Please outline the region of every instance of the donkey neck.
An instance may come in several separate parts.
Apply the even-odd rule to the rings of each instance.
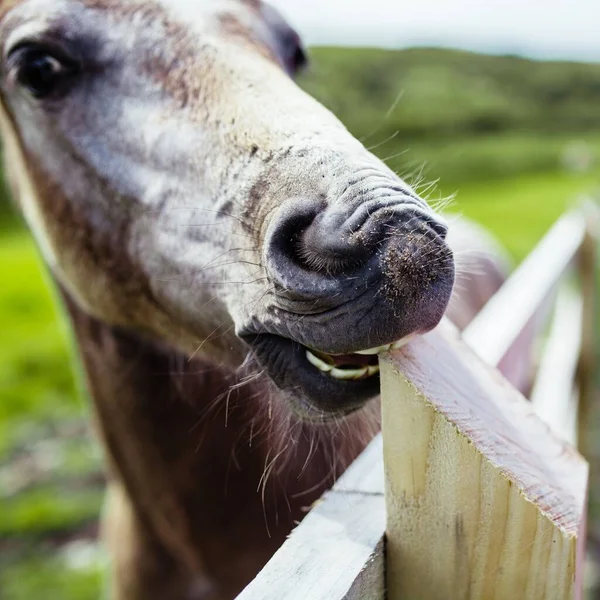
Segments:
[[[351,419],[334,427],[301,424],[285,409],[283,401],[255,382],[233,389],[234,374],[202,359],[191,360],[143,339],[133,333],[114,328],[82,312],[67,295],[63,293],[78,344],[95,415],[95,423],[106,450],[110,476],[123,484],[137,513],[171,553],[193,572],[202,572],[218,582],[240,588],[258,572],[315,500],[327,489],[374,434],[378,426],[376,419]]]

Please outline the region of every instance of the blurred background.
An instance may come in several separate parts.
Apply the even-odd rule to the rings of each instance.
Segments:
[[[516,262],[523,258],[559,214],[583,195],[597,193],[600,184],[600,38],[592,28],[600,21],[600,4],[595,0],[509,0],[481,2],[477,0],[423,0],[413,5],[392,0],[280,0],[275,3],[309,44],[311,63],[299,83],[340,117],[354,134],[434,203],[453,198],[447,210],[465,214],[484,224],[501,239]],[[86,403],[72,371],[69,336],[34,247],[3,190],[0,205],[0,598],[14,600],[37,598],[92,600],[101,594],[105,560],[95,537],[104,494],[99,453],[88,432]]]

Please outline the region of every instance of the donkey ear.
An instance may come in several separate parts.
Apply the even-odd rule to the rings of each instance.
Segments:
[[[268,31],[268,43],[274,53],[290,76],[294,76],[307,65],[307,56],[300,37],[296,31],[288,24],[277,10],[269,4],[261,3],[260,10],[264,22]]]

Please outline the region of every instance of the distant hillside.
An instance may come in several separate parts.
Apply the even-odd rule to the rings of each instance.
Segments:
[[[404,139],[438,138],[458,134],[495,133],[509,131],[536,132],[575,132],[600,131],[600,65],[559,62],[538,62],[515,57],[498,57],[451,50],[431,49],[392,50],[335,48],[316,48],[311,50],[312,65],[301,79],[303,87],[329,107],[358,135],[365,135],[380,125],[383,117],[400,95],[399,103],[380,130],[392,134],[399,129]]]
[[[358,138],[403,175],[420,174],[423,167],[425,179],[440,179],[442,187],[446,192],[471,181],[488,181],[537,172],[554,172],[562,169],[566,154],[580,154],[595,169],[600,162],[600,65],[559,62],[538,62],[515,57],[502,57],[439,49],[390,50],[345,48],[315,48],[311,50],[311,64],[299,84],[334,112]]]

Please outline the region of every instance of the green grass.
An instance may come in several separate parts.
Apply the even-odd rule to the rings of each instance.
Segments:
[[[564,210],[577,205],[582,196],[593,193],[600,185],[600,174],[592,173],[577,175],[559,173],[534,174],[485,182],[478,182],[443,190],[446,194],[456,190],[456,202],[449,208],[483,224],[498,237],[517,261],[523,259]]]
[[[0,296],[0,311],[2,326],[0,351],[0,459],[17,446],[54,429],[66,420],[81,418],[82,405],[78,399],[71,369],[67,330],[59,319],[53,296],[33,244],[28,235],[19,232],[2,237],[0,244],[0,258],[2,285]],[[24,418],[31,414],[36,414],[35,422]]]
[[[69,337],[61,312],[55,305],[53,293],[30,236],[16,229],[0,237],[0,321],[2,325],[0,337],[0,597],[4,600],[28,600],[32,598],[56,598],[62,600],[94,600],[99,596],[103,567],[99,560],[89,560],[84,564],[76,557],[89,556],[89,549],[77,545],[78,534],[97,519],[103,500],[99,453],[87,434],[87,411],[78,394],[72,371]],[[65,538],[76,540],[56,547],[50,541]]]
[[[493,180],[515,178],[528,175],[566,172],[564,164],[569,154],[576,153],[588,154],[592,164],[598,166],[600,159],[600,133],[592,132],[578,134],[526,134],[522,132],[509,132],[493,135],[460,137],[435,141],[399,141],[395,139],[373,150],[393,169],[409,178],[421,175],[426,179],[440,180],[445,187],[464,183],[471,184],[477,182],[485,184]],[[380,137],[377,133],[367,144],[376,144]],[[400,145],[402,151],[400,155],[394,156]]]
[[[0,537],[6,538],[15,536],[24,537],[31,537],[67,531],[74,526],[78,526],[97,518],[99,510],[102,504],[102,492],[97,488],[69,489],[62,486],[61,493],[57,493],[57,485],[52,484],[42,486],[38,485],[33,489],[25,491],[4,500],[2,506],[3,515],[0,524]]]
[[[0,592],[3,600],[22,600],[45,599],[68,600],[98,600],[104,584],[104,562],[94,556],[88,557],[90,553],[86,547],[77,548],[73,544],[70,553],[84,555],[86,560],[73,560],[68,553],[54,553],[49,551],[26,559],[15,554],[10,562],[6,560],[0,573]]]

